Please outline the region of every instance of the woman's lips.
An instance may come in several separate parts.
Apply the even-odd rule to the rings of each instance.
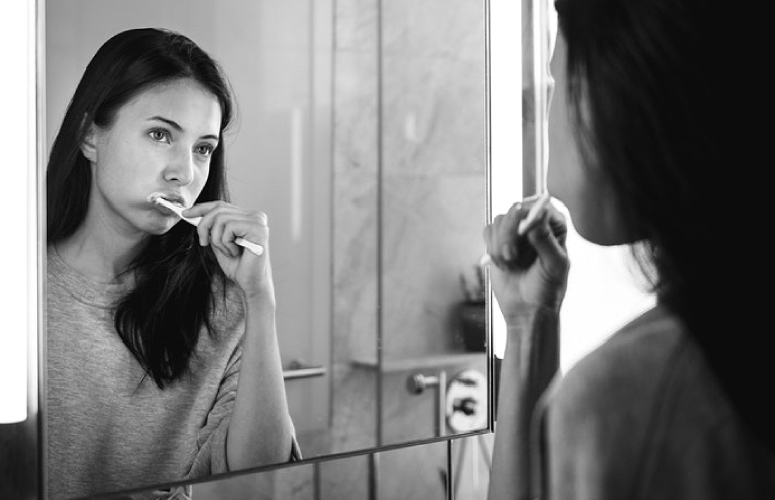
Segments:
[[[183,208],[186,208],[187,206],[182,196],[177,194],[161,192],[155,192],[150,194],[147,198],[148,201],[155,204],[155,198],[162,198]]]
[[[187,208],[182,197],[176,194],[160,192],[153,192],[146,198],[153,206],[157,210],[166,215],[177,215],[173,210],[155,201],[158,198],[162,198],[182,208]]]

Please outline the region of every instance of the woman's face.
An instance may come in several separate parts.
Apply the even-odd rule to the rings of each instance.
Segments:
[[[567,96],[566,54],[567,48],[565,40],[560,30],[557,36],[550,67],[555,83],[555,89],[551,98],[548,125],[548,163],[547,180],[549,193],[563,202],[569,211],[572,223],[579,234],[590,242],[601,245],[616,245],[628,242],[615,204],[612,187],[605,176],[596,166],[585,164],[582,157],[572,118],[570,105]]]
[[[159,192],[185,206],[192,205],[205,185],[209,172],[211,155],[218,144],[221,119],[221,110],[217,98],[192,79],[180,79],[142,92],[118,110],[113,124],[104,129],[94,125],[82,146],[82,150],[91,163],[93,177],[88,218],[130,235],[161,234],[169,230],[179,219],[168,211],[151,203],[148,198],[151,193]]]

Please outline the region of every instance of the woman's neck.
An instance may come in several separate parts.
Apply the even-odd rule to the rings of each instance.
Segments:
[[[117,234],[113,231],[101,231],[85,222],[70,236],[55,243],[59,255],[65,263],[82,274],[97,282],[104,283],[117,283],[126,281],[121,275],[127,270],[130,264],[142,247],[145,238],[130,238]]]

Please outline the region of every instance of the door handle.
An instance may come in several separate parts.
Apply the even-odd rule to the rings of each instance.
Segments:
[[[322,376],[326,374],[326,367],[321,365],[308,365],[302,360],[294,360],[289,363],[288,368],[283,370],[283,376],[284,380],[288,380],[310,378]]]

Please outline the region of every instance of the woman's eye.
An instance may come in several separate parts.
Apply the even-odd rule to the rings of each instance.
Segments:
[[[154,129],[149,132],[149,136],[155,141],[162,142],[169,142],[169,136],[168,132],[162,129]]]
[[[210,145],[206,144],[205,145],[201,145],[197,147],[196,152],[199,154],[203,156],[207,156],[209,157],[212,153],[214,149],[214,147]]]

